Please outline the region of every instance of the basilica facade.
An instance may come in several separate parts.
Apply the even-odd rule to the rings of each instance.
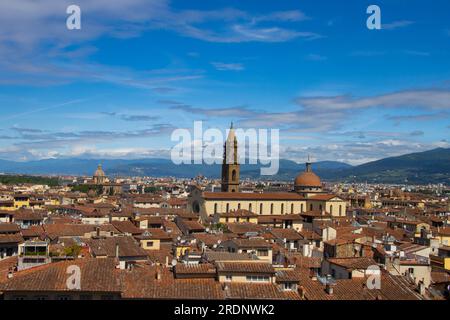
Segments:
[[[192,211],[200,215],[203,220],[218,214],[224,214],[241,209],[249,211],[257,215],[279,215],[300,214],[310,212],[318,215],[339,217],[338,216],[346,216],[346,202],[336,195],[325,192],[320,179],[312,170],[312,163],[308,160],[305,170],[296,176],[295,178],[292,192],[279,192],[257,193],[239,192],[239,185],[240,167],[237,161],[237,143],[233,127],[231,127],[227,140],[224,146],[224,158],[222,166],[222,185],[221,192],[206,192],[197,187],[193,189],[189,197],[189,206]],[[228,154],[232,151],[232,155]]]

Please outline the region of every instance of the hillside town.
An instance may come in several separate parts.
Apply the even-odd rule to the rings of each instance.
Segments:
[[[193,179],[155,178],[108,178],[100,163],[92,177],[61,177],[62,184],[54,186],[25,183],[0,185],[0,299],[11,300],[212,299],[217,300],[266,299],[285,300],[444,300],[449,298],[450,278],[450,192],[448,186],[419,186],[325,183],[314,172],[314,164],[308,161],[292,181],[240,181],[238,160],[227,163],[224,156],[221,181],[199,176]],[[230,145],[237,147],[235,133],[231,129],[223,150],[225,155]],[[79,272],[78,286],[72,287],[68,283],[73,265]]]

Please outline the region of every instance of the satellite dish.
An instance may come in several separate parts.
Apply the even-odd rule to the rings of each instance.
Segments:
[[[171,263],[173,265],[171,266],[176,266],[177,264],[177,260],[175,259],[173,259]]]

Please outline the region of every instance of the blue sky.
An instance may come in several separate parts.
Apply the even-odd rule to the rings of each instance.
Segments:
[[[24,0],[0,2],[0,158],[19,161],[58,157],[132,158],[168,156],[171,147],[170,134],[175,128],[192,128],[195,120],[205,120],[205,126],[226,129],[231,121],[241,128],[280,128],[282,158],[304,161],[309,153],[317,160],[337,160],[357,164],[385,157],[440,147],[450,147],[450,2],[446,0],[426,1],[333,1],[315,0],[292,1],[118,0],[79,1]],[[79,5],[82,12],[82,30],[66,30],[66,8],[70,3]],[[381,7],[382,30],[368,30],[366,8],[373,3]]]

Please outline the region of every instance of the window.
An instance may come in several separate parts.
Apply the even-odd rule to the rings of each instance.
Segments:
[[[153,247],[154,243],[153,241],[147,241],[147,247]]]
[[[252,205],[250,202],[248,209],[250,211],[252,211]]]
[[[342,205],[340,205],[339,208],[339,215],[342,215]]]
[[[291,204],[291,214],[294,214],[294,204]]]
[[[39,296],[35,296],[35,300],[42,300],[40,301],[44,300],[48,300],[48,296],[42,295],[37,295]]]
[[[241,209],[241,203],[238,203],[238,209]]]
[[[267,256],[269,255],[269,251],[267,250],[259,250],[257,252],[259,257],[260,256]]]
[[[284,214],[284,204],[281,204],[281,214]]]
[[[229,203],[227,203],[226,206],[226,211],[228,214],[229,210]]]
[[[250,282],[269,282],[269,276],[253,275],[249,276],[246,276],[246,280]]]
[[[273,214],[274,205],[272,202],[270,209],[270,214]]]
[[[322,205],[319,205],[319,210],[322,211]]]
[[[408,273],[410,274],[414,274],[414,268],[408,268]]]
[[[310,204],[310,211],[314,210],[313,209],[313,204]]]
[[[236,170],[233,170],[232,173],[232,181],[236,181]]]
[[[301,205],[301,210],[299,211],[303,212],[304,210],[303,211],[304,207],[303,202]]]
[[[282,289],[286,291],[292,291],[297,289],[297,285],[295,283],[291,283],[287,282],[288,283],[283,283],[282,285]]]
[[[58,296],[57,299],[58,300],[71,300],[71,297],[67,295],[60,295],[62,296]]]
[[[333,207],[334,206],[330,205],[330,209],[329,210],[332,215],[333,213]]]
[[[217,211],[218,205],[216,202],[214,205],[214,212],[216,215]]]
[[[261,202],[260,207],[260,215],[264,214],[263,213],[263,205]]]
[[[226,275],[225,280],[228,281],[232,281],[232,275]]]

